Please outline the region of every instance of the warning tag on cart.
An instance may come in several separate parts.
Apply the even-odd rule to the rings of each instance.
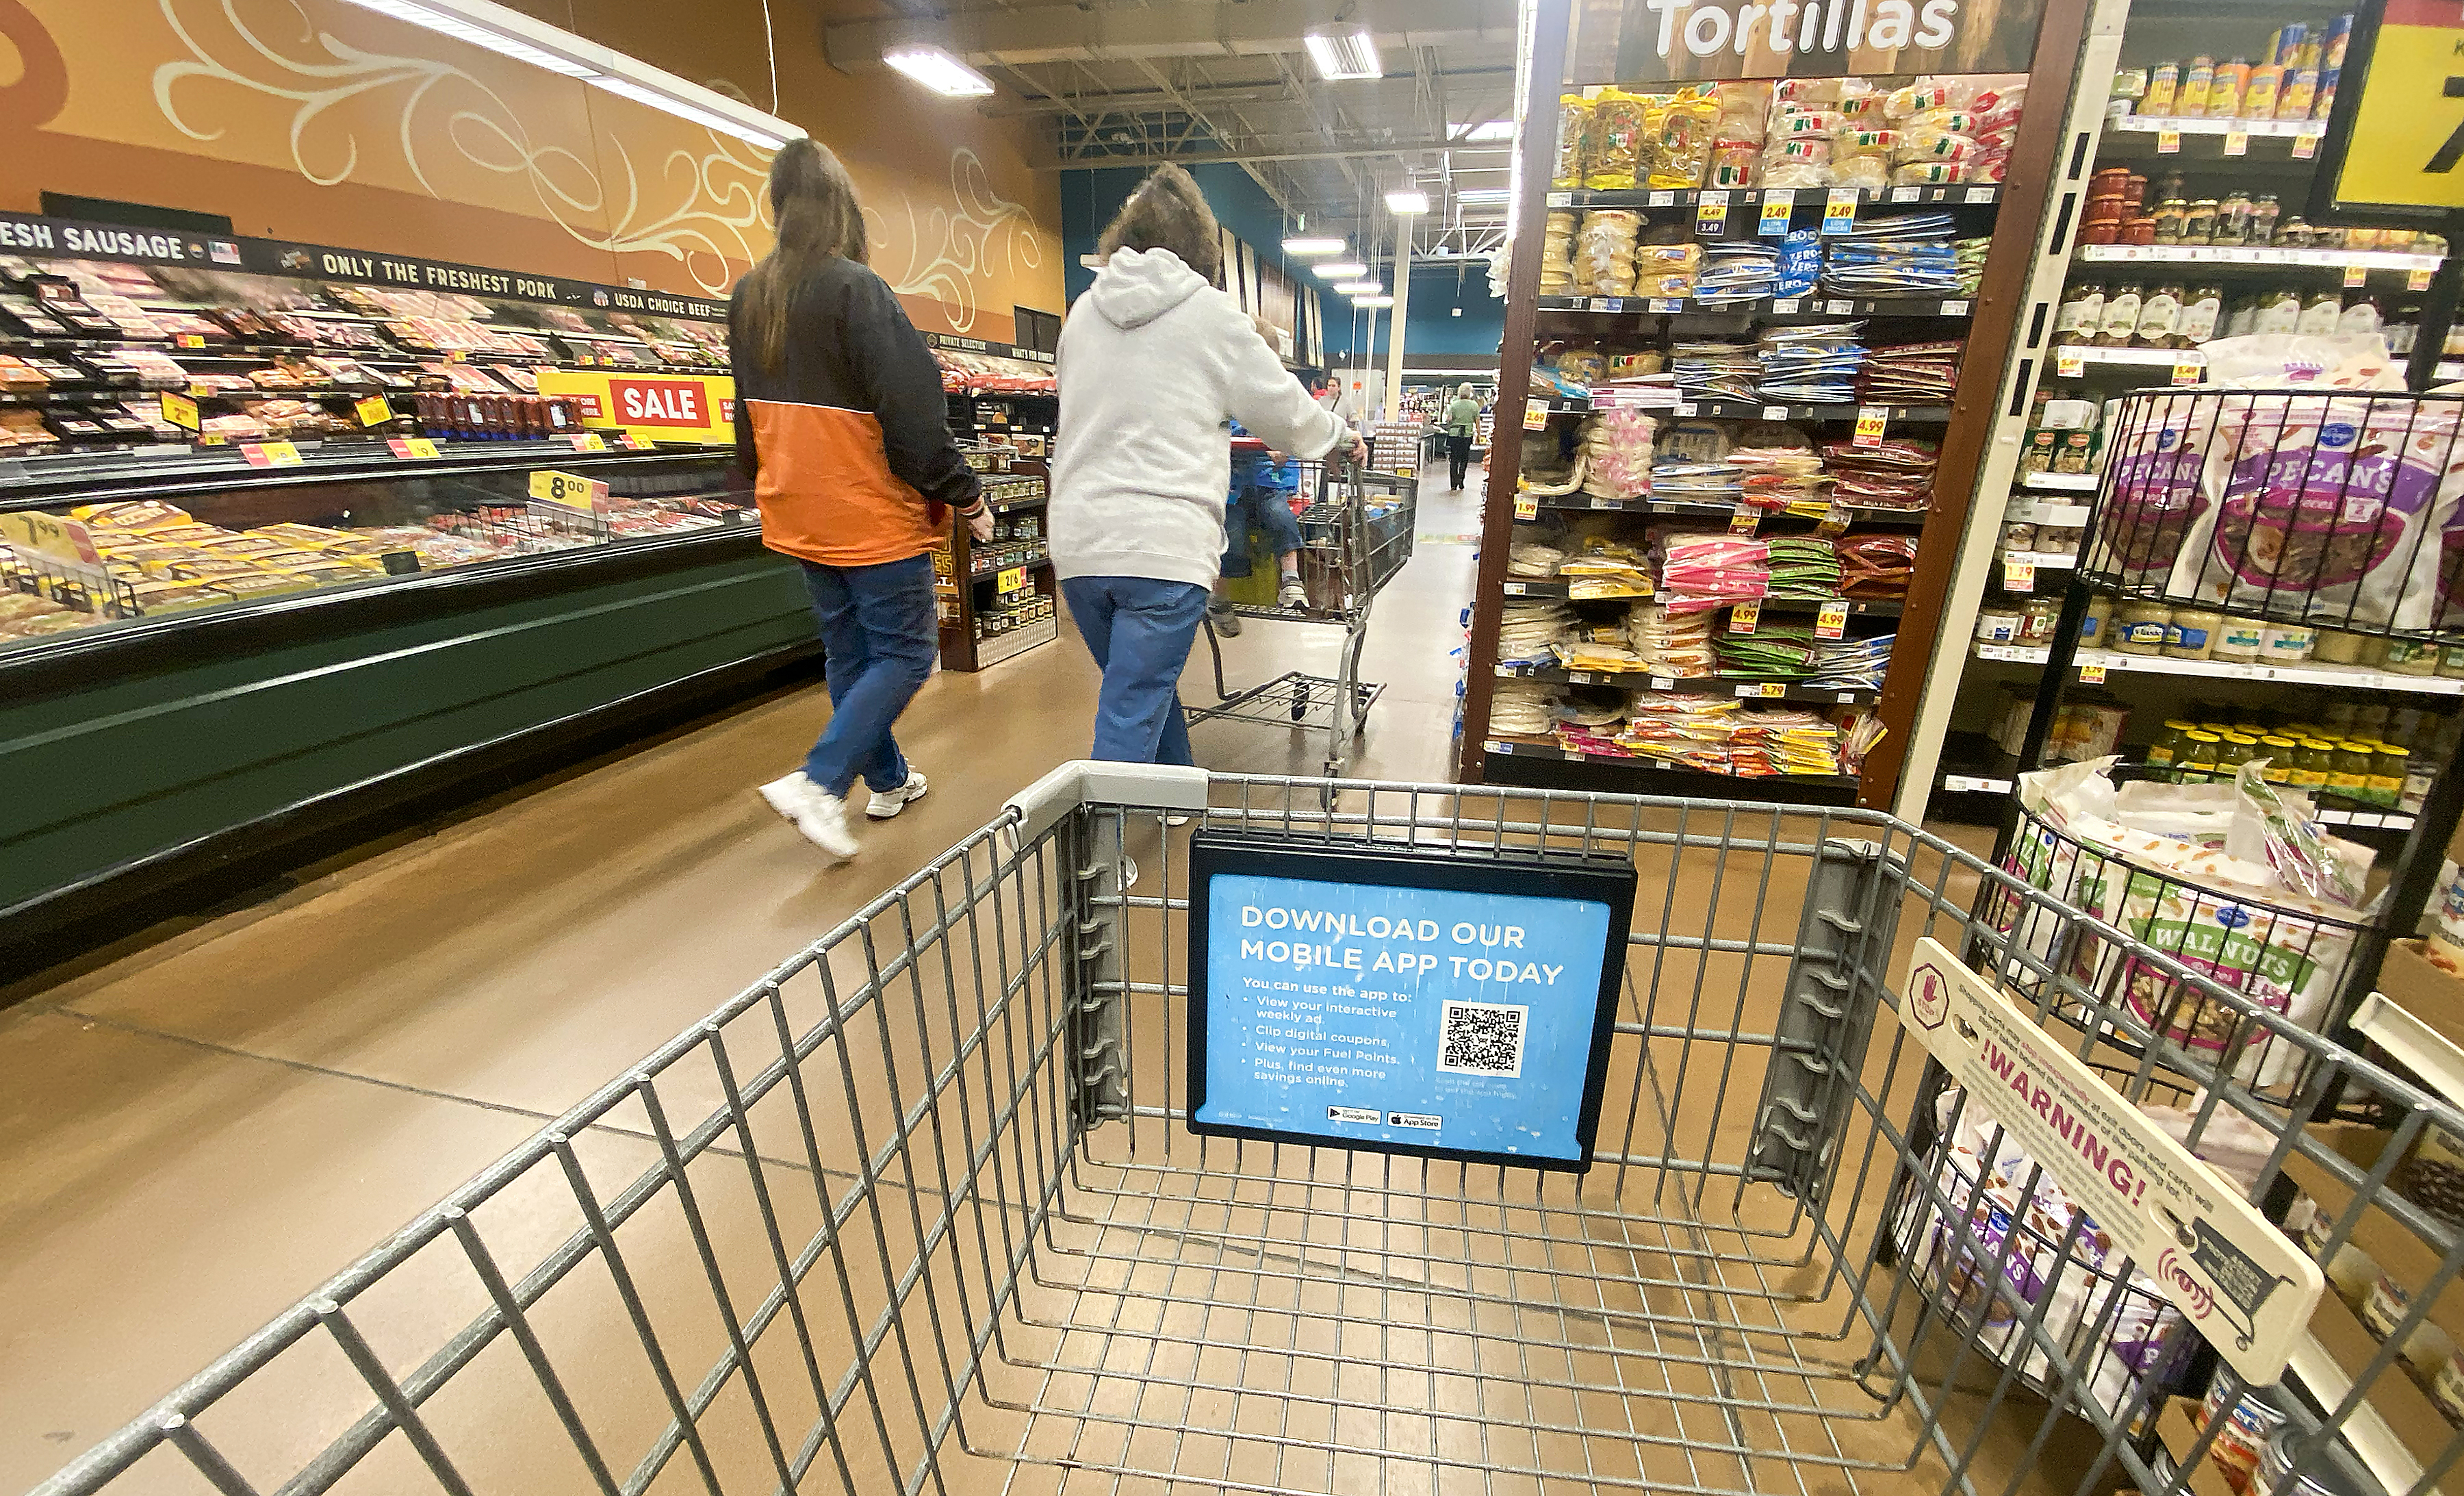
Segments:
[[[2277,1379],[2323,1288],[2321,1270],[2236,1191],[1936,941],[1920,940],[1903,989],[1899,1018],[1966,1090],[1971,1118],[1978,1106],[2050,1175],[2110,1240],[2115,1254],[2126,1254],[2247,1382],[2263,1387]]]

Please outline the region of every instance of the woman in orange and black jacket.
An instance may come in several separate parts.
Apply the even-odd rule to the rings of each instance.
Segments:
[[[764,545],[800,561],[825,649],[833,716],[801,770],[762,787],[763,797],[809,839],[842,860],[856,853],[845,805],[859,773],[872,789],[866,814],[885,819],[926,793],[926,778],[905,761],[891,726],[932,671],[939,644],[931,552],[953,509],[966,518],[978,541],[989,540],[992,521],[978,480],[950,438],[938,367],[888,285],[867,266],[866,231],[852,181],[833,154],[807,138],[784,145],[772,164],[768,185],[777,227],[776,246],[739,281],[730,304],[730,337],[738,460],[759,497]]]

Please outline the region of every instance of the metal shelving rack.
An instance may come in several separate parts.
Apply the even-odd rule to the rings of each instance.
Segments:
[[[1482,564],[1473,605],[1459,770],[1463,779],[1592,789],[1886,805],[1890,803],[1976,475],[1990,455],[1984,438],[2005,349],[2020,336],[2021,295],[2060,138],[2055,102],[2069,98],[2090,0],[2051,0],[2045,5],[2028,79],[2030,100],[2004,184],[1857,190],[1859,214],[1931,207],[1961,214],[1961,234],[1996,235],[1978,293],[1970,298],[1839,299],[1817,295],[1703,307],[1689,299],[1540,297],[1540,226],[1549,208],[1618,206],[1702,212],[1705,203],[1727,206],[1718,236],[1754,236],[1765,205],[1807,225],[1820,221],[1829,190],[1564,191],[1551,190],[1558,92],[1612,79],[1571,76],[1567,61],[1572,0],[1539,0],[1530,17],[1533,42],[1520,106],[1519,188],[1500,371],[1501,406],[1511,413],[1529,385],[1538,342],[1570,331],[1666,335],[1681,318],[1684,334],[1845,316],[1896,320],[1877,343],[1957,335],[1969,344],[1962,376],[1948,407],[1897,409],[1888,420],[1942,438],[1930,509],[1922,515],[1879,517],[1874,523],[1920,525],[1920,542],[1889,672],[1872,704],[1888,731],[1857,778],[1793,775],[1758,779],[1570,752],[1548,743],[1507,740],[1488,732],[1491,695],[1499,678],[1498,625],[1507,597],[1536,595],[1506,576],[1526,425],[1500,420],[1490,449]],[[1844,438],[1858,415],[1857,406],[1771,408],[1699,401],[1676,413],[1814,422],[1818,432]],[[1588,404],[1557,401],[1526,416],[1539,427],[1589,411]],[[1683,505],[1628,504],[1645,512],[1682,512]],[[1714,681],[1726,692],[1756,683]]]

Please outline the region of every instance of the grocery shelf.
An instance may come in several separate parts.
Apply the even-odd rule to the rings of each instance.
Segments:
[[[2325,824],[2366,829],[2409,831],[2416,819],[2410,813],[2354,811],[2322,808],[2317,811],[2316,818]]]
[[[2016,550],[2006,550],[1997,553],[1997,561],[2006,564],[2014,563],[2032,565],[2039,569],[2068,569],[2077,568],[2079,557],[2074,553],[2064,553]]]
[[[2451,1103],[2464,1106],[2464,1049],[2385,995],[2374,992],[2365,996],[2351,1017],[2351,1024]]]
[[[1743,799],[1784,803],[1850,804],[1860,783],[1857,776],[1806,774],[1742,776],[1696,769],[1671,761],[1632,755],[1588,752],[1566,748],[1552,742],[1491,737],[1482,741],[1485,754],[1485,776],[1489,782],[1515,783],[1529,780],[1562,785],[1580,785],[1612,793],[1635,793],[1726,800]]]
[[[1998,205],[2001,189],[1997,184],[1912,186],[1883,188],[1732,189],[1625,189],[1559,190],[1547,193],[1546,203],[1549,208],[1580,207],[1624,208],[1696,207],[1706,201],[1757,210],[1775,203],[1796,210],[1824,207],[1837,196],[1853,192],[1859,208],[1948,203],[1957,206]]]
[[[1681,417],[1694,415],[1775,421],[1853,421],[1862,414],[1879,409],[1890,424],[1947,424],[1952,409],[1946,405],[1907,406],[1865,406],[1853,401],[1805,405],[1767,405],[1752,401],[1724,400],[1677,401],[1672,413]]]
[[[2272,664],[2219,660],[2189,660],[2093,649],[2078,650],[2074,664],[2079,668],[2100,667],[2110,672],[2148,673],[2211,679],[2235,679],[2431,695],[2464,695],[2464,679],[2412,676],[2357,666],[2314,663]],[[1974,659],[2002,662],[2045,664],[2049,651],[2043,646],[1978,643],[1973,646]]]
[[[2089,505],[2036,502],[2021,502],[2007,505],[2003,516],[2006,523],[2034,524],[2060,528],[2082,527],[2088,523],[2090,509]]]
[[[1730,502],[1605,499],[1582,495],[1539,496],[1531,501],[1535,508],[1567,511],[1645,513],[1727,522],[1740,507]],[[1854,509],[1846,510],[1851,524],[1923,524],[1925,511]],[[1794,520],[1817,524],[1824,516],[1797,514],[1783,510],[1760,511],[1760,521]]]
[[[2083,245],[2077,257],[2086,262],[2142,263],[2373,269],[2413,271],[2435,271],[2444,257],[2434,254],[2337,249],[2178,245]]]
[[[1494,672],[1500,678],[1524,679],[1577,685],[1603,685],[1691,695],[1726,696],[1749,700],[1786,701],[1822,704],[1869,704],[1879,698],[1879,691],[1811,686],[1786,681],[1747,681],[1719,678],[1675,678],[1630,672],[1574,671],[1516,661],[1500,661]]]
[[[1973,645],[1973,658],[1986,661],[2043,665],[2049,661],[2049,650],[2043,646],[1986,643],[1981,642]]]
[[[2206,367],[2206,354],[2195,348],[2175,349],[2134,347],[2111,347],[2088,345],[2073,345],[2057,349],[2055,361],[2057,373],[2059,363],[2073,356],[2080,363],[2161,367],[2191,366]]]
[[[1010,562],[989,566],[971,566],[970,576],[971,581],[979,581],[995,577],[1001,571],[1015,569],[1037,570],[1049,569],[1051,565],[1050,557],[1045,553],[1030,560]]]
[[[2223,135],[2239,132],[2256,138],[2324,137],[2327,122],[2322,119],[2298,121],[2220,119],[2183,117],[2146,116],[2133,114],[2106,123],[2107,133],[2141,133],[2152,135],[2168,131],[2185,135]]]
[[[979,670],[1007,659],[1037,646],[1054,641],[1060,636],[1057,616],[1039,620],[1023,628],[984,637],[976,641],[976,666]]]
[[[2370,1401],[2364,1397],[2337,1432],[2387,1492],[2409,1492],[2419,1485],[2425,1470]],[[2286,1370],[2323,1409],[2340,1408],[2352,1389],[2352,1379],[2315,1333],[2305,1333],[2295,1343]]]
[[[2098,485],[2098,477],[2094,474],[2067,474],[2048,472],[2039,472],[2022,476],[2018,480],[2018,487],[2038,491],[2066,491],[2094,493]]]
[[[1759,601],[1764,612],[1814,613],[1832,603],[1845,603],[1851,615],[1897,617],[1903,607],[1900,601],[1843,598],[1766,598]],[[1501,585],[1501,594],[1513,597],[1569,598],[1570,587],[1564,579],[1509,579]],[[1585,599],[1602,602],[1649,602],[1651,597]]]
[[[1879,316],[1923,318],[1969,318],[1972,311],[1972,298],[1838,298],[1816,295],[1789,298],[1763,298],[1705,303],[1694,298],[1665,298],[1543,295],[1535,299],[1540,313],[1760,315],[1782,316]]]

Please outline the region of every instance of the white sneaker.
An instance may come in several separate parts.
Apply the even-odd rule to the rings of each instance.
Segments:
[[[1289,608],[1307,607],[1309,600],[1306,586],[1296,577],[1287,577],[1282,583],[1279,593],[1280,606]]]
[[[872,792],[866,809],[868,818],[886,819],[896,816],[906,804],[923,798],[929,788],[925,775],[911,767],[907,778],[902,785],[891,792]]]
[[[847,826],[844,798],[830,794],[800,770],[760,787],[759,793],[774,810],[796,826],[802,836],[831,854],[839,861],[855,857],[859,848]]]

